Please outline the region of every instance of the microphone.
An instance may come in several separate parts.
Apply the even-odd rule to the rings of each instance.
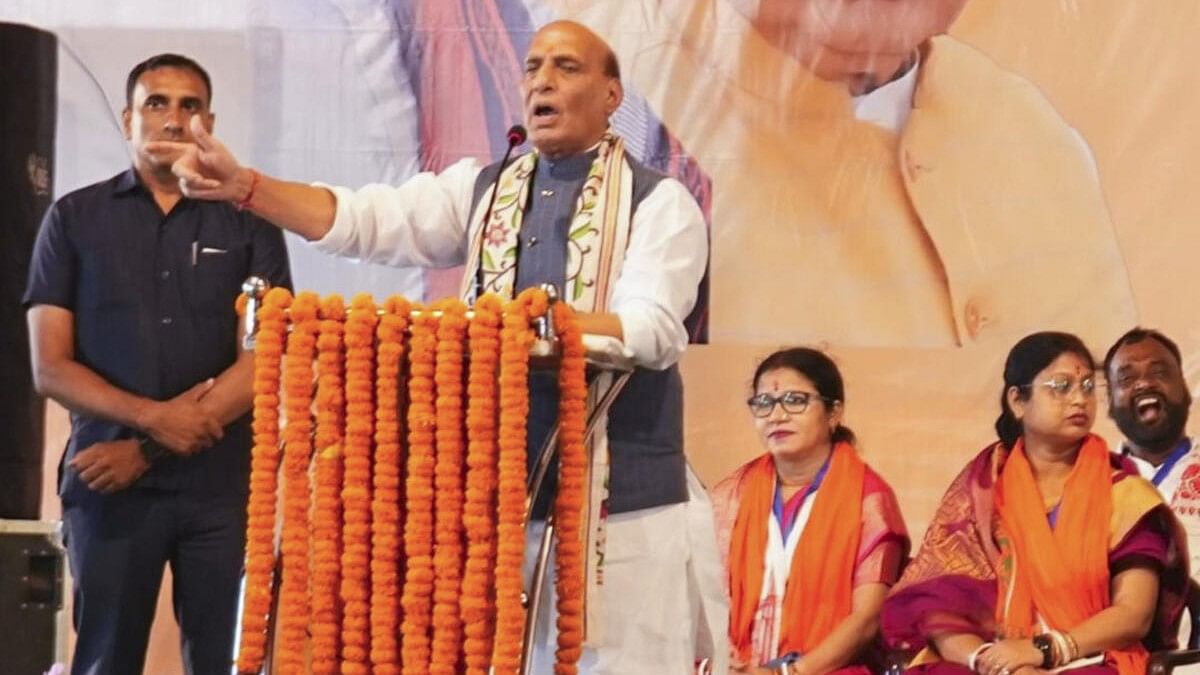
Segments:
[[[509,145],[508,150],[510,153],[513,148],[522,144],[526,141],[527,133],[525,127],[519,124],[514,124],[506,133],[507,140]]]
[[[476,274],[474,294],[476,301],[484,292],[483,255],[486,238],[486,229],[490,219],[496,199],[499,181],[508,163],[514,149],[525,142],[527,135],[525,127],[519,124],[515,124],[506,131],[507,146],[494,181],[489,202],[484,214],[481,226],[479,249],[477,258],[478,264]]]

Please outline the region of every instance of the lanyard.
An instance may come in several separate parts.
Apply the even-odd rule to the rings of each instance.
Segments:
[[[1191,443],[1188,438],[1184,438],[1180,442],[1171,452],[1167,458],[1157,469],[1151,481],[1157,488],[1162,484],[1178,462],[1191,450]],[[1048,515],[1049,521],[1052,528],[1055,526],[1061,504],[1061,500]]]
[[[1162,464],[1157,469],[1152,479],[1152,483],[1157,487],[1165,480],[1179,460],[1189,452],[1191,448],[1191,444],[1188,438],[1181,439],[1181,441]]]
[[[804,490],[798,504],[793,509],[789,509],[793,517],[785,518],[785,509],[782,497],[781,485],[777,482],[774,496],[773,511],[780,528],[783,540],[786,541],[795,522],[795,515],[799,513],[805,503],[818,489],[822,483],[830,465],[833,453],[832,449],[830,454],[818,471],[810,485]]]

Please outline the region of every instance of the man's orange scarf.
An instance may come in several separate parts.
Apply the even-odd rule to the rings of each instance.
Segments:
[[[1068,631],[1110,605],[1109,545],[1113,508],[1113,473],[1106,444],[1096,435],[1086,437],[1065,485],[1055,528],[1050,528],[1044,503],[1024,450],[1023,438],[1017,442],[1003,468],[997,485],[995,504],[1014,551],[1015,574],[1000,576],[997,619],[1007,637],[1027,637],[1037,632],[1038,614],[1054,629]],[[1144,674],[1149,655],[1139,642],[1124,649],[1107,651],[1107,655],[1122,675]]]
[[[848,443],[834,445],[829,471],[816,494],[811,516],[803,532],[792,560],[784,596],[779,652],[799,651],[805,653],[815,648],[851,611],[852,582],[860,537],[863,488],[866,466]],[[772,456],[768,454],[751,464],[743,477],[743,493],[731,536],[729,560],[731,603],[730,636],[739,657],[750,658],[754,619],[761,595],[768,536],[776,483],[776,472]]]

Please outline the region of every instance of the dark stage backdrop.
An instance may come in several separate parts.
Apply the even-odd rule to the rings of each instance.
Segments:
[[[28,338],[21,298],[26,280],[32,246],[42,217],[52,199],[56,110],[57,40],[53,34],[23,25],[0,23],[0,212],[0,518],[35,519],[39,517],[44,414],[44,402],[34,391],[30,366]]]

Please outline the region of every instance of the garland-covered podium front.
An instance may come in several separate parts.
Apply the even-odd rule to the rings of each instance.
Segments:
[[[633,368],[611,345],[586,346],[574,311],[550,288],[525,291],[509,303],[485,294],[470,308],[456,299],[421,306],[394,295],[379,307],[368,294],[356,296],[348,309],[339,296],[295,295],[250,278],[241,301],[246,318],[245,346],[254,351],[254,438],[248,511],[245,576],[237,655],[239,673],[529,673],[536,608],[554,537],[557,644],[555,672],[573,674],[586,636],[588,587],[599,583],[606,457],[589,451],[589,439]],[[528,379],[530,368],[556,369],[560,393],[558,425],[547,440],[533,474],[527,476],[526,425],[530,408]],[[558,488],[531,579],[524,579],[526,528],[533,500],[556,450],[558,458]]]

